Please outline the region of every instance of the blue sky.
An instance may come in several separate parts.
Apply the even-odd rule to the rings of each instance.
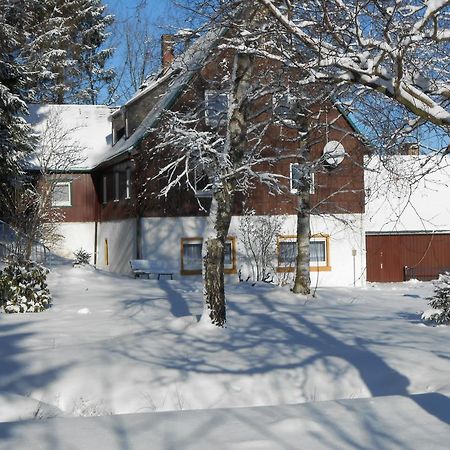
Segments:
[[[108,65],[116,70],[117,73],[121,72],[126,55],[126,51],[124,46],[123,31],[121,24],[126,21],[133,25],[142,17],[142,23],[148,23],[148,30],[154,41],[153,50],[156,59],[155,60],[153,69],[149,67],[148,72],[154,70],[159,61],[160,49],[159,43],[161,34],[173,32],[183,25],[180,21],[182,14],[174,5],[170,0],[104,0],[104,4],[107,6],[109,14],[113,14],[118,28],[112,28],[112,41],[107,45],[112,45],[116,50]],[[119,104],[126,100],[129,95],[115,99]],[[108,94],[105,91],[104,98],[108,98]],[[120,79],[125,80],[127,75],[126,74]]]
[[[104,2],[108,7],[109,11],[115,15],[117,20],[119,20],[135,13],[137,6],[142,5],[142,10],[150,19],[156,28],[164,25],[168,25],[173,18],[172,16],[176,8],[173,5],[170,0],[107,0]]]

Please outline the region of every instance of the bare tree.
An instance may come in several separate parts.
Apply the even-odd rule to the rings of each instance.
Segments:
[[[19,250],[25,258],[29,259],[35,242],[51,245],[57,243],[61,237],[58,232],[58,224],[63,218],[63,212],[54,206],[52,201],[57,183],[66,177],[66,173],[83,163],[85,159],[83,148],[73,135],[77,127],[68,128],[64,126],[60,110],[51,108],[36,135],[36,147],[31,158],[27,163],[29,175],[15,188],[14,210],[12,217],[12,226],[26,237],[26,241],[20,244]]]
[[[276,243],[277,237],[281,232],[285,218],[278,216],[256,216],[254,210],[245,211],[241,219],[239,227],[243,245],[246,255],[246,259],[251,268],[252,273],[251,276],[253,281],[267,281],[273,279],[275,268],[273,262],[276,256]]]
[[[396,2],[392,0],[386,2],[353,0],[344,2],[337,0],[284,1],[257,0],[279,24],[286,42],[291,42],[288,58],[297,59],[296,54],[302,52],[303,66],[314,78],[334,83],[354,84],[379,93],[398,102],[415,116],[415,122],[428,121],[445,130],[447,134],[450,122],[449,100],[450,96],[449,83],[450,70],[448,44],[450,37],[449,25],[450,17],[448,0],[429,0]],[[309,50],[305,59],[304,48]]]

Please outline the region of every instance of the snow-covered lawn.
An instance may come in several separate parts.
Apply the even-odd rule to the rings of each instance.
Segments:
[[[415,282],[387,285],[371,285],[366,288],[326,288],[317,290],[317,298],[297,297],[287,290],[268,285],[233,284],[228,286],[228,326],[225,330],[211,329],[196,323],[202,309],[200,285],[189,281],[134,280],[89,269],[62,265],[54,269],[49,278],[54,306],[44,313],[0,316],[0,448],[26,448],[38,439],[43,448],[91,448],[85,443],[97,441],[96,448],[208,448],[208,438],[219,448],[425,448],[447,447],[450,430],[450,326],[426,326],[420,320],[420,313],[428,307],[425,298],[432,292],[431,284]],[[87,419],[68,419],[73,416],[107,416]],[[270,408],[231,409],[227,408],[266,406]],[[60,430],[56,444],[54,430]]]

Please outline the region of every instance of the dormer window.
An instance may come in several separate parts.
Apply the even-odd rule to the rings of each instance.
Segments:
[[[118,128],[114,128],[113,126],[113,145],[114,145],[125,135],[125,131],[126,131],[125,127]]]
[[[207,126],[217,127],[222,126],[226,124],[228,112],[229,104],[229,95],[227,92],[212,90],[206,90],[205,93],[205,118]]]
[[[122,137],[129,138],[129,123],[126,111],[122,110],[120,114],[119,114],[113,118],[112,127],[112,133],[113,145],[115,145]]]

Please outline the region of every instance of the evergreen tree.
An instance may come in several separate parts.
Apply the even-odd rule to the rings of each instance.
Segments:
[[[434,284],[434,292],[433,296],[429,298],[429,306],[433,309],[425,312],[422,317],[424,319],[433,321],[438,324],[446,324],[450,323],[450,273],[439,274],[439,279]]]
[[[27,113],[26,103],[28,96],[26,89],[28,78],[26,70],[24,66],[17,57],[17,50],[19,45],[20,29],[17,25],[16,18],[17,11],[15,2],[2,1],[0,12],[0,206],[4,214],[5,207],[11,203],[11,189],[12,181],[20,172],[20,163],[32,148],[31,131],[24,118]]]
[[[108,35],[107,29],[113,23],[113,16],[104,14],[106,7],[101,0],[46,0],[37,5],[33,5],[34,23],[30,30],[24,34],[24,44],[23,57],[27,60],[33,75],[32,79],[35,86],[36,94],[35,101],[60,104],[67,103],[85,103],[96,104],[101,90],[111,82],[114,77],[114,70],[106,68],[107,61],[114,51],[110,48],[104,48]]]

